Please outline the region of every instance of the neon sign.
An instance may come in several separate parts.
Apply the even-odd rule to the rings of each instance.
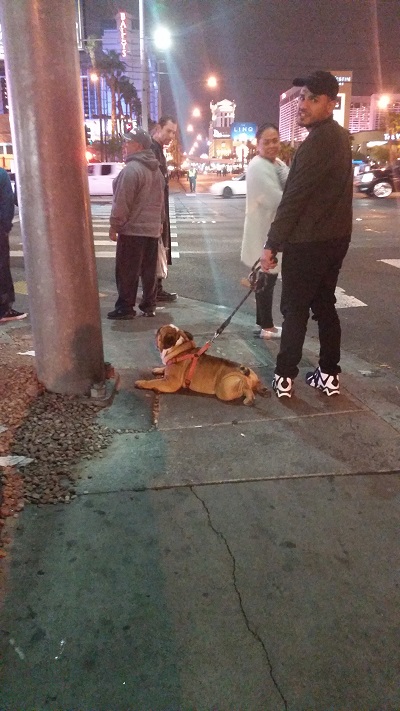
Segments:
[[[120,12],[120,23],[119,28],[120,32],[121,50],[121,56],[126,58],[127,54],[127,40],[126,38],[127,34],[126,12]]]

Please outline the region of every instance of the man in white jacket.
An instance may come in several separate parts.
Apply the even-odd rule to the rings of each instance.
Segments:
[[[285,164],[277,158],[280,147],[279,130],[274,124],[266,123],[259,128],[256,135],[258,154],[250,161],[246,175],[247,188],[245,220],[241,254],[241,260],[247,267],[252,267],[259,257],[267,234],[274,217],[282,196],[284,186],[289,170]],[[281,328],[275,326],[273,321],[272,312],[273,292],[278,277],[279,269],[278,264],[275,269],[260,275],[263,288],[256,293],[256,322],[259,327],[258,335],[262,338],[279,338],[281,334]]]

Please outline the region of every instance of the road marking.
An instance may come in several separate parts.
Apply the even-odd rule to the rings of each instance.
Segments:
[[[397,268],[400,268],[400,259],[383,259],[381,260],[376,260],[387,264],[388,264]]]
[[[345,290],[340,287],[336,287],[335,294],[337,300],[336,304],[336,308],[346,308],[366,306],[368,305],[352,296],[345,294]]]

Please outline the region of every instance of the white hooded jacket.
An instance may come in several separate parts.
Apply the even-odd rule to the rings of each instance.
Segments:
[[[246,174],[247,190],[244,229],[241,252],[241,261],[250,268],[260,257],[271,224],[274,218],[283,193],[283,185],[290,170],[279,158],[274,163],[257,155],[250,161]]]

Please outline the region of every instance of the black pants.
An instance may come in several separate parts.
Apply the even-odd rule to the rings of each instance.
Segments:
[[[141,278],[143,293],[143,297],[139,307],[146,309],[153,309],[156,304],[156,274],[158,247],[158,238],[142,236],[118,235],[116,254],[116,280],[118,295],[115,308],[123,312],[129,312],[133,310],[136,302],[139,278]]]
[[[15,300],[15,296],[13,284],[10,267],[10,258],[9,237],[8,233],[0,232],[0,315],[4,315]]]
[[[319,366],[324,373],[335,375],[339,373],[341,333],[340,323],[335,306],[335,291],[341,266],[349,245],[349,240],[331,240],[317,243],[289,244],[284,246],[282,262],[282,286],[281,309],[283,319],[280,351],[278,355],[275,372],[281,376],[295,378],[299,372],[297,367],[301,359],[310,308],[314,318],[318,323],[320,346]]]
[[[272,314],[273,292],[279,274],[274,274],[260,273],[258,280],[259,285],[263,287],[261,290],[256,292],[256,323],[263,329],[271,329],[274,325]]]

